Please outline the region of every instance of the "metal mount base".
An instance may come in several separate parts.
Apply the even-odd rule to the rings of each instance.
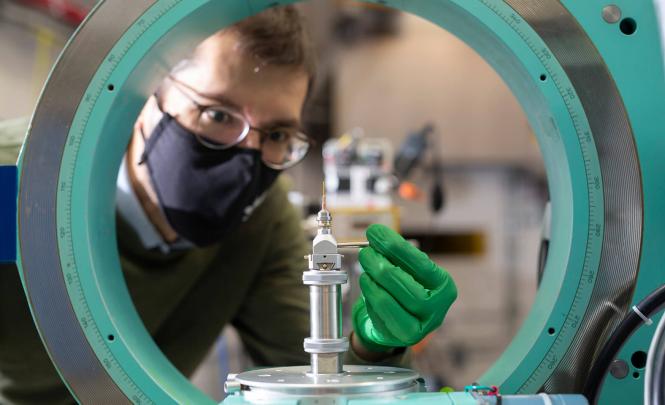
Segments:
[[[343,396],[347,398],[360,397],[395,396],[424,390],[422,382],[419,378],[419,374],[412,370],[392,367],[345,365],[343,373],[328,375],[311,375],[309,366],[299,366],[262,369],[245,372],[230,378],[225,387],[228,394],[242,395],[244,399],[250,402],[259,402],[269,399],[283,398],[302,399],[315,396],[321,401],[326,397],[333,398]]]

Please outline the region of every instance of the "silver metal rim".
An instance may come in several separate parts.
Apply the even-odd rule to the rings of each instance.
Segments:
[[[309,353],[339,353],[346,352],[349,348],[349,343],[348,338],[344,337],[339,339],[321,339],[305,338],[303,346],[305,351]]]
[[[340,271],[308,271],[303,273],[302,281],[306,285],[339,285],[347,283],[348,279],[348,273]]]
[[[74,115],[91,79],[106,56],[126,30],[153,4],[154,0],[127,1],[119,8],[117,2],[102,2],[94,10],[69,43],[49,77],[32,120],[30,132],[24,146],[19,195],[19,242],[25,285],[35,321],[48,352],[62,378],[80,402],[86,404],[116,404],[131,403],[107,373],[106,368],[96,356],[87,340],[70,301],[59,258],[55,208],[61,155]]]

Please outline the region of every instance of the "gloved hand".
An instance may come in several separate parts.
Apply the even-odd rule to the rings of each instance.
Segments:
[[[359,279],[362,295],[355,304],[352,313],[354,330],[362,345],[370,351],[384,351],[394,347],[410,346],[420,341],[430,332],[440,326],[449,308],[457,296],[457,289],[451,275],[431,261],[425,253],[419,250],[405,240],[397,233],[386,226],[375,224],[367,228],[366,235],[370,245],[359,252],[359,260],[364,271]]]

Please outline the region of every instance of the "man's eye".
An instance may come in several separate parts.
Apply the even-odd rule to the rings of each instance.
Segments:
[[[290,134],[288,131],[284,130],[273,130],[268,133],[268,137],[271,142],[280,143],[287,142],[290,138]]]
[[[213,110],[206,110],[205,114],[210,121],[217,123],[228,123],[232,121],[233,119],[232,115],[228,113],[223,111]]]

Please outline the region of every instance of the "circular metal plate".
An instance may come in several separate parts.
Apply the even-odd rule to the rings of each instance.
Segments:
[[[265,394],[273,396],[294,395],[300,396],[313,395],[355,395],[385,393],[395,393],[396,391],[415,392],[419,390],[419,374],[412,370],[390,367],[345,365],[343,374],[325,375],[311,375],[309,366],[300,366],[263,369],[255,370],[239,374],[235,379],[243,385],[243,391]]]

